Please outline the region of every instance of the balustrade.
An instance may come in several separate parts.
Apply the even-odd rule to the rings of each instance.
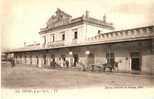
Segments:
[[[48,47],[52,47],[55,46],[53,47],[58,46],[64,46],[64,41],[60,40],[62,41],[49,42],[48,43]]]
[[[88,40],[94,41],[98,41],[96,40],[102,41],[111,40],[126,39],[134,38],[139,37],[145,37],[154,36],[154,31],[153,33],[154,29],[154,26],[149,26],[151,27],[146,27],[140,28],[129,30],[125,30],[112,32],[101,34],[97,36],[93,37],[90,39]]]

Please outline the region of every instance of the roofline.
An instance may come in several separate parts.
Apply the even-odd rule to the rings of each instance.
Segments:
[[[98,27],[102,27],[102,26],[110,29],[114,29],[114,26],[113,28],[112,24],[107,23],[103,23],[103,21],[98,19],[92,18],[93,17],[84,18],[84,16],[80,16],[82,17],[76,17],[78,18],[71,19],[71,22],[67,24],[61,25],[56,27],[50,28],[49,29],[40,31],[39,34],[46,34],[47,31],[50,31],[55,29],[55,30],[60,28],[68,26],[74,24],[82,22],[85,23],[94,24],[100,26]],[[100,23],[92,21],[92,20],[90,22],[90,19],[96,20],[96,21],[100,21]],[[100,24],[101,23],[103,24]],[[72,27],[73,27],[73,26],[72,25]]]
[[[42,48],[30,50],[24,50],[12,51],[8,51],[8,53],[11,52],[9,53],[14,52],[19,52],[34,51],[48,50],[52,49],[65,48],[69,47],[84,46],[92,45],[97,44],[103,44],[110,43],[123,42],[130,41],[139,40],[150,39],[154,39],[154,36],[148,36],[144,37],[140,37],[132,38],[125,39],[113,40],[107,41],[93,42],[81,44],[79,45],[80,44],[76,45],[78,44],[74,45],[66,46],[61,46],[50,48]],[[118,31],[108,32],[106,33],[112,33],[117,32],[130,31],[135,30],[142,29],[150,27],[154,28],[154,25],[150,25],[150,26],[139,27],[135,28],[122,30]],[[101,33],[100,35],[102,35]],[[98,34],[97,36],[99,36]]]
[[[154,25],[148,25],[150,26],[145,26],[132,28],[119,30],[110,32],[106,32],[109,33],[118,32],[129,31],[137,29],[141,29],[150,27],[154,27]]]
[[[77,47],[88,46],[97,45],[106,44],[110,44],[119,43],[126,42],[139,41],[146,40],[150,40],[154,39],[154,36],[151,37],[145,38],[141,38],[139,37],[138,39],[134,38],[130,38],[129,40],[124,39],[120,40],[116,41],[118,40],[114,41],[100,42],[94,42],[83,44],[74,45],[68,46],[62,46],[50,48],[43,48],[31,50],[27,50],[17,51],[10,51],[5,53],[12,53],[25,52],[31,52],[35,51],[33,52],[43,51],[56,49],[67,48]]]

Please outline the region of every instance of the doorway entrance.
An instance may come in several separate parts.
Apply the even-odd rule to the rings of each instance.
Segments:
[[[79,58],[77,54],[75,54],[73,55],[74,61],[73,66],[76,67],[78,62]]]
[[[131,55],[131,70],[134,71],[141,71],[141,56],[139,52],[132,52]]]
[[[115,58],[114,53],[113,52],[110,52],[106,53],[107,64],[111,66],[114,66]]]
[[[55,56],[53,53],[51,56],[50,66],[51,68],[55,68],[56,67]]]
[[[32,64],[32,56],[30,56],[30,64]]]
[[[93,64],[94,64],[95,60],[95,55],[92,53],[91,52],[88,56],[87,61],[88,65]]]
[[[36,62],[37,66],[39,62],[39,59],[37,55],[36,57]]]
[[[46,65],[46,55],[43,56],[43,61],[44,63],[42,64]]]

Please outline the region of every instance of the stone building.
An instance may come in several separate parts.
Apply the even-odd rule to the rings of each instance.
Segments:
[[[106,16],[103,16],[103,20],[96,19],[90,16],[88,11],[82,16],[77,18],[73,18],[68,14],[57,8],[56,14],[50,17],[47,23],[45,28],[41,28],[39,33],[43,41],[39,44],[35,44],[27,46],[26,47],[13,50],[7,53],[14,53],[16,64],[31,64],[35,66],[42,67],[50,67],[50,64],[53,60],[57,64],[62,67],[67,67],[63,63],[68,60],[69,64],[69,67],[77,67],[79,63],[89,67],[92,64],[102,64],[115,61],[118,62],[118,72],[131,72],[136,71],[142,73],[147,73],[151,74],[154,73],[154,26],[148,26],[136,28],[117,31],[114,30],[113,24],[106,21]]]

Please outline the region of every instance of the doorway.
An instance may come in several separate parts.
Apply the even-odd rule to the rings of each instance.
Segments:
[[[46,64],[46,55],[43,56],[44,64],[45,66]]]
[[[32,56],[30,56],[30,64],[32,64]]]
[[[25,59],[24,60],[26,65],[27,60],[26,62],[27,58],[25,55]]]
[[[73,55],[74,61],[73,66],[76,67],[78,62],[79,58],[77,54],[75,54]]]
[[[141,71],[141,56],[139,52],[132,52],[131,55],[131,70],[134,71]]]
[[[107,64],[111,66],[114,66],[115,58],[114,53],[113,52],[110,52],[106,53]]]
[[[62,60],[65,61],[66,60],[66,56],[65,55],[61,55]]]
[[[36,57],[36,62],[37,66],[39,62],[39,59],[37,55]]]
[[[93,64],[94,64],[95,60],[95,55],[92,53],[91,52],[88,56],[88,60],[87,61],[88,65]]]
[[[53,53],[51,56],[50,66],[51,68],[55,68],[56,67],[55,56]]]

